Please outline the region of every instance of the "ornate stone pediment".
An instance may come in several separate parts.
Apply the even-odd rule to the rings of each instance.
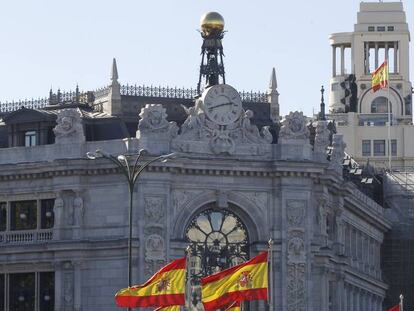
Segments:
[[[309,135],[309,131],[306,125],[306,119],[302,112],[294,111],[296,112],[292,112],[283,119],[281,128],[279,132],[279,139],[308,139]]]
[[[253,116],[253,112],[249,110],[243,112],[241,116],[234,122],[227,125],[220,125],[208,119],[201,107],[203,103],[198,99],[195,106],[188,109],[185,108],[188,116],[181,129],[181,133],[172,141],[172,147],[175,151],[206,154],[227,155],[264,155],[270,153],[270,145],[273,139],[268,126],[263,127],[260,131],[256,125],[251,124],[251,120]]]
[[[167,135],[171,137],[177,136],[178,131],[178,127],[175,122],[168,122],[167,119],[166,109],[160,104],[147,104],[141,111],[139,115],[142,118],[139,122],[138,129],[141,134],[147,132]]]
[[[81,117],[82,115],[79,109],[71,108],[63,109],[59,112],[56,120],[57,124],[53,131],[55,134],[56,139],[56,143],[67,143],[84,142],[85,140],[84,132]]]

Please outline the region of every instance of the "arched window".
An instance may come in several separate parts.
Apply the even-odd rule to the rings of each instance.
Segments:
[[[388,113],[388,101],[386,97],[381,96],[374,99],[371,104],[371,113]],[[390,101],[390,109],[392,113],[392,104]]]
[[[205,210],[193,218],[186,231],[186,236],[189,243],[191,251],[190,262],[191,284],[193,288],[192,304],[195,308],[200,302],[200,291],[199,286],[201,278],[243,262],[249,259],[249,241],[247,229],[238,216],[228,210],[216,209],[213,204],[209,209]]]

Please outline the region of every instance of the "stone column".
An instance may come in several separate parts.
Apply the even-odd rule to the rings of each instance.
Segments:
[[[344,45],[341,45],[341,75],[345,75],[345,49]]]
[[[56,199],[55,198],[54,208],[53,206],[54,217],[53,238],[55,240],[60,240],[61,236],[61,228],[63,224],[64,212],[64,201],[60,194],[59,193]]]
[[[73,263],[74,267],[74,311],[81,311],[82,309],[82,305],[81,301],[82,295],[81,271],[82,265],[82,261],[76,261]]]
[[[378,42],[375,42],[375,68],[378,68],[379,62],[379,49]]]
[[[365,69],[365,73],[368,74],[370,73],[369,56],[369,42],[365,42],[365,60],[366,60],[365,64],[366,68]]]
[[[337,63],[336,56],[336,46],[332,46],[332,53],[333,51],[332,58],[332,77],[336,77],[336,61]]]
[[[54,265],[55,282],[54,287],[55,292],[54,296],[55,302],[55,310],[58,311],[63,311],[63,286],[64,286],[63,282],[62,263],[57,261]]]
[[[396,40],[394,43],[394,73],[398,73],[399,72],[398,63],[398,43]]]

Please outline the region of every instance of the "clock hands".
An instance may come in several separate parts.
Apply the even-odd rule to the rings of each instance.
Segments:
[[[218,107],[230,105],[234,105],[233,104],[232,102],[226,102],[228,103],[224,103],[213,106],[208,108],[210,112],[214,109]]]

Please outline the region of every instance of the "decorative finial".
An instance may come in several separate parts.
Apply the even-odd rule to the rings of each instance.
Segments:
[[[274,91],[278,90],[277,89],[277,85],[276,72],[274,67],[273,66],[271,77],[269,86],[269,90]]]
[[[326,120],[325,111],[324,94],[324,86],[322,85],[320,92],[321,90],[321,100],[319,116],[319,120],[325,121]]]
[[[118,82],[118,75],[116,59],[114,57],[113,60],[111,74],[111,79],[112,83],[114,83]]]
[[[79,103],[80,99],[79,87],[77,83],[76,85],[75,95],[75,99],[76,103]]]

